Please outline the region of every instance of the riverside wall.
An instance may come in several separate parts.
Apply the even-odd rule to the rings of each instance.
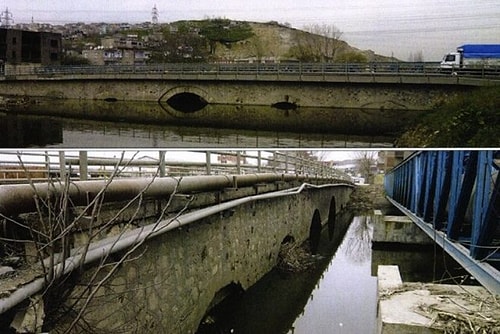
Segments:
[[[308,239],[320,225],[327,225],[331,229],[335,228],[335,214],[343,209],[348,201],[353,188],[346,186],[305,189],[299,194],[250,202],[210,216],[150,239],[132,253],[128,260],[121,264],[116,272],[102,285],[86,308],[79,322],[92,331],[187,333],[195,332],[207,311],[231,289],[246,290],[276,265],[279,251],[284,240],[299,244]],[[139,210],[132,206],[123,211],[123,203],[112,203],[103,205],[98,222],[102,224],[109,219],[115,219],[114,227],[109,230],[109,234],[118,233],[123,227],[129,230],[132,218],[134,226],[148,224],[156,219],[164,201],[159,199],[142,203]],[[85,301],[77,299],[85,295],[86,286],[92,282],[98,282],[109,273],[109,267],[89,265],[78,275],[77,282],[70,291],[67,303],[72,309],[57,327],[62,330],[68,325]],[[194,194],[195,198],[190,207],[194,209],[229,199],[268,191],[277,185],[258,185],[247,188],[230,189],[226,191]],[[183,207],[188,198],[182,196],[175,199],[171,204],[173,211]],[[85,242],[85,230],[80,234],[75,234],[75,243]],[[110,259],[110,263],[117,260],[119,253]],[[25,217],[34,221],[36,217],[31,214]],[[82,216],[81,226],[85,226],[85,216]],[[75,208],[74,214],[79,215],[79,209]]]

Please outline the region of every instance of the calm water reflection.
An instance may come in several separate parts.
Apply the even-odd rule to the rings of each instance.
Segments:
[[[268,106],[258,106],[235,104],[210,104],[200,110],[193,112],[182,112],[156,102],[131,102],[119,101],[113,102],[82,100],[48,99],[42,97],[30,99],[25,103],[8,103],[8,113],[0,113],[1,129],[6,135],[0,146],[4,147],[54,146],[59,147],[243,147],[391,147],[398,134],[417,120],[424,111],[383,109],[353,109],[300,107],[290,110],[284,110]]]
[[[368,334],[375,333],[376,324],[377,284],[377,278],[371,276],[371,244],[373,227],[368,217],[354,217],[353,221],[346,234],[344,239],[321,278],[318,282],[307,303],[302,314],[294,321],[292,329],[287,333],[359,333]]]
[[[345,134],[313,133],[260,130],[217,128],[182,125],[161,125],[121,122],[81,120],[49,116],[36,116],[26,115],[20,116],[0,113],[0,130],[3,134],[0,138],[0,147],[83,147],[87,148],[138,147],[194,147],[198,148],[219,147],[240,147],[244,148],[271,147],[288,147],[292,148],[311,147],[317,148],[370,147],[391,147],[395,136],[388,136]]]

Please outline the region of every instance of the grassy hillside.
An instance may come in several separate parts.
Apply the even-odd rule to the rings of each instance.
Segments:
[[[312,61],[338,61],[342,62],[349,61],[355,62],[360,61],[390,61],[395,59],[375,54],[372,50],[360,50],[349,45],[340,38],[326,38],[320,35],[311,33],[272,22],[267,23],[245,22],[245,24],[249,24],[253,33],[252,37],[233,43],[218,43],[212,56],[220,60],[231,60],[235,59],[256,61],[261,60],[267,60],[271,61],[276,60],[284,61],[289,60]],[[194,25],[202,25],[201,21],[190,21]],[[319,52],[323,54],[323,58],[318,56]]]

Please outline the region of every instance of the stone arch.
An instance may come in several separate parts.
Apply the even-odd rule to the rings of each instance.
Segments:
[[[309,241],[310,249],[312,254],[316,254],[317,251],[319,246],[320,239],[322,226],[321,224],[321,220],[320,213],[318,209],[315,209],[311,222],[310,228],[309,231]]]
[[[159,103],[162,108],[175,116],[179,116],[179,114],[185,117],[187,115],[198,112],[206,107],[212,101],[207,92],[200,88],[193,86],[178,86],[167,91],[159,98]]]
[[[240,283],[236,283],[233,281],[216,292],[209,306],[198,327],[197,333],[217,333],[219,332],[224,333],[229,332],[227,328],[220,327],[225,325],[218,322],[218,318],[223,317],[228,308],[240,298],[244,291]]]

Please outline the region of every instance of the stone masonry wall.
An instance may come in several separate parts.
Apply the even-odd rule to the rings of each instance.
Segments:
[[[32,97],[41,97],[57,99],[94,100],[115,99],[119,101],[165,101],[172,95],[181,91],[196,92],[210,103],[217,104],[259,105],[268,106],[280,102],[290,102],[302,107],[353,108],[364,108],[390,110],[427,110],[435,103],[454,95],[459,94],[470,87],[458,86],[419,84],[347,83],[301,82],[231,81],[215,80],[196,81],[170,80],[109,80],[89,79],[87,80],[52,80],[38,81],[34,80],[0,81],[0,90],[4,96]]]
[[[115,275],[101,288],[86,310],[84,318],[95,330],[104,329],[111,331],[173,333],[194,333],[217,292],[232,283],[247,289],[275,266],[281,243],[289,235],[299,243],[307,240],[314,212],[318,209],[322,223],[326,223],[333,197],[337,212],[344,208],[352,189],[343,187],[334,188],[310,189],[298,195],[277,198],[245,204],[223,213],[214,215],[184,227],[176,229],[150,240],[132,255],[133,260],[123,264]],[[81,278],[83,283],[89,279],[96,267],[91,267]],[[76,295],[82,290],[76,289],[72,295]],[[97,276],[102,278],[106,269]]]

